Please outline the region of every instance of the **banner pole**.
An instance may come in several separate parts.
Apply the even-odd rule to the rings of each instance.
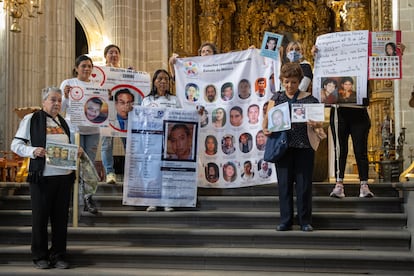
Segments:
[[[77,157],[76,162],[76,169],[77,167],[75,174],[76,174],[74,186],[73,191],[73,227],[76,228],[78,227],[78,222],[79,204],[79,164],[80,159],[81,158]],[[75,132],[75,143],[78,147],[80,143],[80,136],[79,132]]]

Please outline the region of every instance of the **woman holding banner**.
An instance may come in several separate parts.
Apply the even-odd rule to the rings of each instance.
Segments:
[[[368,136],[371,124],[368,112],[365,106],[360,105],[356,105],[356,95],[353,104],[348,104],[337,107],[332,107],[330,113],[330,122],[335,148],[335,171],[336,183],[329,197],[340,198],[345,198],[344,187],[344,181],[346,162],[348,154],[348,145],[349,135],[351,137],[360,180],[360,188],[359,197],[371,198],[375,196],[370,190],[368,184],[368,172],[369,168],[368,155]],[[341,80],[341,89],[348,91],[347,95],[356,94],[353,88],[354,80],[350,77],[343,77]],[[314,56],[319,53],[317,46],[312,46],[312,53]],[[344,104],[346,101],[342,101]]]
[[[182,107],[181,106],[176,96],[172,95],[170,91],[170,87],[171,77],[167,71],[163,69],[157,69],[153,75],[152,82],[152,86],[150,94],[144,98],[142,102],[142,106],[153,107],[179,108]],[[145,210],[148,212],[152,212],[157,210],[157,206],[150,206]],[[175,210],[172,207],[165,206],[163,211],[170,212]]]
[[[216,47],[213,43],[206,42],[202,44],[198,50],[198,55],[201,56],[205,56],[214,55],[218,53],[218,51]],[[169,62],[169,67],[172,77],[173,81],[175,78],[175,73],[174,64],[176,63],[176,59],[180,56],[179,55],[175,53],[170,57]]]
[[[102,137],[101,152],[101,156],[103,165],[105,169],[106,175],[106,183],[111,184],[116,184],[116,177],[114,168],[113,147],[113,141],[114,137],[105,136]],[[104,55],[106,62],[106,67],[120,67],[120,63],[121,51],[117,45],[111,44],[106,46],[104,50]],[[122,140],[125,149],[125,139]]]
[[[93,67],[93,63],[91,58],[85,55],[80,55],[75,61],[75,67],[74,69],[77,77],[65,80],[61,83],[60,88],[64,93],[62,104],[62,112],[66,112],[66,116],[65,118],[70,127],[72,135],[72,139],[74,142],[74,133],[79,132],[80,136],[80,140],[79,144],[88,156],[92,163],[94,163],[100,138],[100,131],[99,127],[87,126],[73,126],[70,122],[70,113],[67,111],[70,103],[69,98],[71,90],[76,87],[86,88],[87,87],[94,87],[95,85],[90,79]],[[84,197],[84,211],[87,211],[95,215],[98,211],[92,197],[95,193],[97,188],[97,183],[87,183],[90,185],[85,185],[84,181],[81,181]]]

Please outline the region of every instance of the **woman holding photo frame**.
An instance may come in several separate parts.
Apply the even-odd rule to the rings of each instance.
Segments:
[[[12,151],[22,157],[31,157],[27,181],[30,185],[30,191],[32,211],[32,242],[31,249],[33,262],[36,268],[45,269],[52,267],[64,269],[69,268],[66,258],[67,229],[71,191],[75,178],[74,171],[66,169],[53,167],[46,162],[46,143],[57,143],[70,144],[70,132],[68,124],[59,114],[62,104],[62,91],[55,87],[50,87],[43,90],[42,95],[42,110],[26,115],[21,122],[11,145]],[[50,248],[48,248],[48,222],[50,218],[51,223],[52,239]]]

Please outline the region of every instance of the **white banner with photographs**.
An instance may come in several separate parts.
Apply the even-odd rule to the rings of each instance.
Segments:
[[[315,58],[314,68],[313,89],[313,94],[321,103],[330,104],[356,104],[361,105],[367,102],[368,67],[368,44],[369,32],[364,30],[359,31],[338,32],[322,35],[317,37],[316,44],[318,51]]]
[[[143,206],[194,207],[196,203],[197,185],[197,162],[196,158],[199,122],[199,116],[196,110],[171,109],[136,106],[129,115],[128,133],[125,160],[125,170],[123,194],[123,204]]]
[[[150,84],[150,75],[146,72],[137,71],[123,68],[107,67],[94,66],[91,76],[91,81],[103,88],[105,88],[107,92],[108,102],[108,127],[102,128],[101,133],[102,136],[107,136],[126,137],[127,129],[127,115],[134,105],[140,105],[144,97],[149,94],[151,85]]]
[[[194,110],[197,105],[205,106],[204,114],[201,116],[198,157],[198,187],[231,188],[271,183],[276,182],[276,175],[274,165],[263,161],[264,147],[267,139],[262,130],[262,123],[264,112],[267,108],[267,102],[271,97],[275,87],[279,87],[279,80],[278,76],[273,75],[274,67],[279,68],[278,61],[261,56],[259,50],[255,49],[209,56],[178,59],[175,65],[177,94],[184,109]]]

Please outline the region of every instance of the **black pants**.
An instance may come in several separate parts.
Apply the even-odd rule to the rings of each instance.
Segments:
[[[348,152],[348,141],[350,135],[351,137],[360,180],[364,181],[368,180],[368,170],[369,166],[368,159],[368,136],[371,125],[369,116],[366,108],[361,108],[339,107],[338,110],[338,138],[340,150],[339,157],[339,174],[337,171],[337,164],[335,161],[335,174],[336,178],[344,178],[346,163]],[[330,121],[333,138],[336,148],[336,138],[334,122],[335,118],[335,112],[334,108],[331,108],[331,112]],[[335,159],[338,158],[335,150]]]
[[[293,225],[294,209],[293,202],[294,184],[295,182],[296,194],[296,200],[298,220],[299,225],[311,224],[312,220],[312,179],[314,160],[314,150],[311,148],[300,149],[302,148],[288,148],[286,154],[280,159],[276,165],[279,192],[280,210],[280,223],[287,225]]]
[[[56,258],[63,257],[66,253],[68,214],[73,178],[71,175],[64,175],[62,176],[54,176],[44,177],[38,182],[34,183],[30,183],[30,187],[32,211],[32,243],[31,247],[33,260]],[[49,251],[48,247],[48,225],[49,217],[51,224],[51,247]]]

